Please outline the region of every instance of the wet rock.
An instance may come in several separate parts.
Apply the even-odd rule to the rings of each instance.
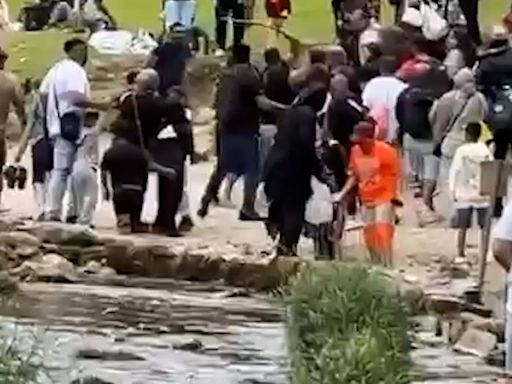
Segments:
[[[426,308],[430,313],[434,313],[440,315],[450,315],[459,314],[463,310],[464,306],[464,302],[456,297],[444,295],[431,295],[426,298]]]
[[[0,270],[5,270],[11,267],[12,262],[16,262],[17,258],[15,254],[12,250],[12,249],[6,246],[0,246]]]
[[[16,280],[10,276],[7,272],[0,272],[0,297],[4,298],[7,297],[11,296],[19,291],[19,288],[17,280]]]
[[[27,246],[39,248],[41,245],[41,241],[36,237],[28,233],[23,232],[19,231],[14,231],[12,232],[0,232],[0,244],[4,244],[10,247],[14,248],[23,246]]]
[[[487,364],[500,368],[505,368],[506,354],[506,353],[505,349],[503,345],[500,345],[488,355],[485,360]]]
[[[237,289],[226,292],[222,292],[222,294],[221,296],[225,298],[246,298],[251,297],[251,293],[249,290],[245,289]]]
[[[91,260],[83,267],[78,268],[77,271],[79,274],[92,275],[96,275],[102,277],[116,276],[116,271],[112,268],[105,266],[101,262]]]
[[[414,327],[416,331],[422,332],[426,332],[435,333],[436,331],[438,320],[435,316],[417,316],[412,319],[413,328]]]
[[[58,244],[56,253],[61,255],[69,261],[76,265],[80,262],[79,261],[82,251],[82,247],[81,246],[71,245],[59,245]]]
[[[425,294],[416,277],[409,275],[405,275],[403,276],[395,271],[388,270],[383,268],[376,267],[372,269],[381,276],[388,284],[391,288],[399,294],[412,312],[415,313],[421,311],[425,304]]]
[[[41,255],[41,251],[39,247],[35,246],[26,245],[22,245],[22,246],[15,248],[14,252],[16,256],[22,259],[28,259],[36,257]]]
[[[464,310],[482,317],[488,318],[492,317],[493,313],[492,309],[487,308],[484,306],[479,304],[475,304],[467,302],[465,302],[464,305]]]
[[[97,234],[93,230],[86,226],[78,225],[72,225],[63,223],[51,222],[46,222],[42,223],[38,223],[31,227],[27,228],[28,232],[33,235],[42,242],[50,243],[60,245],[80,246],[84,247],[97,245],[101,245]]]
[[[188,351],[192,352],[196,352],[200,351],[204,349],[204,345],[201,341],[197,339],[193,339],[192,341],[179,344],[174,344],[173,347],[176,350]]]
[[[100,262],[107,258],[107,251],[105,246],[93,246],[91,247],[81,248],[81,252],[79,256],[79,265],[86,265],[90,261],[98,261]]]
[[[458,342],[465,332],[466,330],[465,326],[463,321],[459,319],[455,319],[447,322],[446,325],[448,328],[446,334],[448,338],[447,342],[450,344],[454,344]]]
[[[469,277],[471,273],[471,266],[467,260],[463,259],[456,259],[453,263],[446,264],[441,267],[441,272],[448,272],[450,276],[454,279],[465,279]]]
[[[61,256],[56,254],[47,254],[36,260],[25,261],[21,266],[10,271],[11,275],[15,276],[25,281],[60,282],[76,282],[75,271],[73,264]]]
[[[114,361],[143,361],[146,360],[142,357],[133,353],[121,350],[109,350],[87,349],[83,349],[78,352],[76,356],[79,359],[95,360]]]
[[[73,380],[71,383],[72,384],[113,384],[112,382],[106,381],[102,379],[95,377],[85,377],[87,378],[82,378]]]
[[[471,328],[491,333],[497,337],[499,342],[504,342],[505,332],[505,321],[501,319],[491,318],[487,318],[481,317],[472,313],[464,312],[461,314],[461,318],[465,323],[467,328]]]
[[[460,339],[454,347],[455,350],[459,352],[475,355],[482,358],[486,358],[493,351],[497,344],[497,337],[489,332],[480,331],[476,329],[468,329],[463,334]]]

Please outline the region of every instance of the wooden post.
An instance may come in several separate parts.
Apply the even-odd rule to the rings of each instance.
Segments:
[[[507,192],[508,179],[511,174],[511,166],[503,160],[495,160],[482,163],[481,170],[481,181],[480,190],[481,194],[490,197],[490,205],[485,224],[483,242],[480,249],[479,271],[477,288],[480,296],[484,285],[487,262],[487,256],[490,246],[492,222],[497,198],[506,196]]]

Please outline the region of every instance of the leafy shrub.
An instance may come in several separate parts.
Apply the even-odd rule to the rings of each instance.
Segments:
[[[401,384],[409,382],[408,370],[409,364],[407,356],[409,347],[407,315],[400,300],[379,276],[359,266],[333,266],[317,270],[311,269],[304,270],[291,285],[287,300],[288,314],[287,318],[288,338],[292,369],[292,384]]]

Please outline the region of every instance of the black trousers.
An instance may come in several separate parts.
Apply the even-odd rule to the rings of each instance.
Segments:
[[[224,50],[226,49],[227,29],[227,24],[229,16],[236,20],[241,20],[245,19],[245,8],[243,2],[239,2],[239,0],[219,0],[215,9],[216,23],[216,41],[219,48]],[[244,24],[233,22],[233,46],[239,45],[243,42],[245,30]]]
[[[133,233],[140,222],[140,217],[143,205],[144,193],[142,189],[140,191],[132,189],[124,189],[120,188],[114,191],[113,200],[114,209],[116,216],[118,219],[118,225],[123,224],[123,220],[122,216],[129,216],[131,230]]]
[[[284,198],[282,199],[272,201],[269,206],[269,215],[268,220],[270,225],[275,227],[279,234],[279,247],[281,252],[284,252],[284,255],[296,255],[298,245],[304,224],[306,202],[305,200]]]
[[[467,27],[468,33],[472,40],[476,46],[481,46],[482,42],[479,24],[478,17],[478,12],[479,0],[459,0],[459,5],[462,11],[467,22]]]
[[[334,25],[336,36],[340,41],[341,39],[341,29],[338,23],[339,16],[340,16],[342,0],[331,0],[331,3],[334,21]]]
[[[159,204],[157,217],[155,222],[155,226],[168,231],[175,231],[177,227],[175,218],[183,195],[183,169],[175,169],[177,172],[176,178],[172,179],[172,180],[165,176],[159,176]]]
[[[508,152],[512,147],[512,126],[511,128],[496,130],[494,133],[493,139],[495,146],[495,159],[499,160],[503,160],[507,157]],[[495,217],[500,217],[503,210],[503,198],[498,198],[496,202],[495,213]]]

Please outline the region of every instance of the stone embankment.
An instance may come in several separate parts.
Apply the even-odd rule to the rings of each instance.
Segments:
[[[6,291],[15,286],[15,281],[73,282],[82,282],[93,276],[107,281],[117,274],[204,282],[213,281],[254,290],[270,290],[278,288],[306,265],[326,265],[321,262],[306,261],[296,258],[274,258],[254,251],[249,247],[231,245],[206,244],[199,239],[172,239],[149,235],[123,236],[112,233],[98,232],[82,226],[56,223],[11,223],[1,222],[0,227],[0,268],[3,272],[4,279],[0,279],[0,291]],[[457,356],[471,356],[472,365],[484,370],[488,376],[498,377],[500,370],[485,365],[484,361],[499,366],[503,364],[504,321],[492,317],[494,312],[474,302],[470,290],[470,271],[465,265],[451,264],[440,260],[438,269],[450,275],[450,284],[441,290],[423,286],[415,277],[401,271],[380,270],[381,274],[398,290],[415,313],[427,314],[419,322],[415,333],[418,337],[419,352],[412,354],[414,360],[431,376],[437,369],[428,368],[432,358],[423,356],[426,349],[440,346]],[[447,375],[458,376],[457,370],[451,365],[446,367]]]

